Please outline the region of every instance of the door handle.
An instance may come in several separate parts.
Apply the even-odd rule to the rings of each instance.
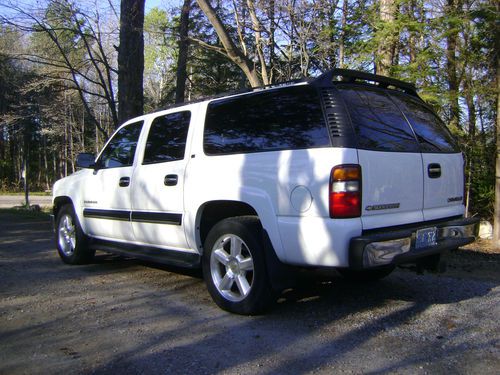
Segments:
[[[173,186],[177,185],[178,181],[178,175],[172,174],[168,174],[170,175],[166,175],[164,179],[164,185],[167,186]]]
[[[432,163],[428,165],[428,174],[429,178],[439,178],[441,175],[441,168],[440,164],[436,163]]]
[[[123,177],[121,178],[120,178],[119,182],[119,186],[122,187],[128,187],[130,183],[130,178],[128,177]]]

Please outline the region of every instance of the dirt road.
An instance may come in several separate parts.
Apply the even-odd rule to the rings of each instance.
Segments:
[[[474,255],[464,263],[459,260],[472,255],[457,253],[452,256],[451,272],[449,276],[417,275],[400,269],[381,282],[370,285],[353,285],[336,278],[321,281],[309,275],[304,276],[306,283],[302,288],[285,293],[275,308],[267,315],[255,317],[235,316],[222,311],[212,303],[201,279],[144,265],[138,262],[100,254],[94,264],[83,266],[65,266],[55,253],[49,221],[23,218],[0,212],[0,374],[65,374],[72,373],[225,374],[379,373],[424,374],[431,373],[498,374],[500,369],[500,276],[498,255],[483,257]]]

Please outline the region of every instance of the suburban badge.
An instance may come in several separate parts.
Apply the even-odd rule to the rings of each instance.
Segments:
[[[366,206],[365,210],[367,211],[382,210],[392,209],[396,209],[400,207],[400,203],[389,203],[391,204],[373,205]]]

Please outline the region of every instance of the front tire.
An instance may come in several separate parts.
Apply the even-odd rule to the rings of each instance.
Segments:
[[[86,264],[92,261],[96,250],[90,250],[88,237],[84,234],[73,207],[72,205],[66,204],[58,212],[56,220],[56,242],[58,253],[62,260],[64,262],[68,264]]]
[[[260,313],[267,309],[273,300],[274,296],[268,277],[263,247],[261,223],[254,217],[233,217],[221,221],[214,226],[209,233],[205,242],[202,264],[204,277],[209,293],[216,304],[224,310],[234,313],[246,315],[251,315]]]

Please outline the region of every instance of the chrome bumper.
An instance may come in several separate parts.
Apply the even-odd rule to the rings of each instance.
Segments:
[[[350,268],[361,269],[391,264],[409,263],[426,256],[440,253],[463,246],[472,242],[476,239],[479,228],[479,219],[475,218],[448,220],[405,226],[400,229],[389,228],[371,231],[367,234],[351,239],[349,251],[349,260]],[[417,231],[429,228],[435,228],[435,239],[431,245],[422,247],[416,246]]]

